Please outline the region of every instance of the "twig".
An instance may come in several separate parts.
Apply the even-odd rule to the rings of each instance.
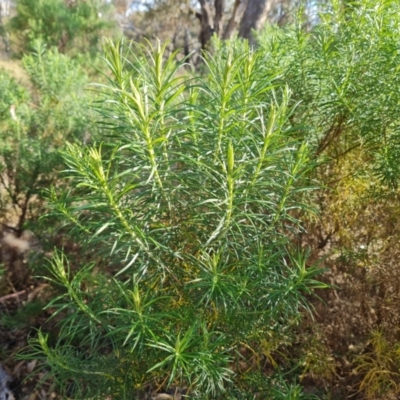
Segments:
[[[23,294],[26,293],[26,290],[23,290],[21,291],[7,295],[0,297],[0,302],[3,302],[9,299],[16,297],[18,297],[18,296]]]

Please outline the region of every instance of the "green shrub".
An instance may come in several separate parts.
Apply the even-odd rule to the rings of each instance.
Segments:
[[[248,385],[233,365],[247,358],[240,352],[244,347],[261,354],[263,338],[281,335],[298,322],[301,309],[309,310],[305,294],[323,285],[313,279],[320,268],[307,266],[307,252],[294,248],[290,238],[302,228],[294,213],[307,208],[307,194],[311,188],[304,177],[312,167],[306,142],[293,139],[288,128],[290,90],[284,87],[274,87],[275,75],[266,73],[261,52],[233,42],[222,47],[218,59],[206,56],[207,74],[203,79],[191,78],[184,74],[172,55],[166,59],[164,46],[143,48],[136,44],[130,48],[105,42],[106,61],[113,75],[103,89],[104,101],[100,108],[109,138],[86,149],[70,144],[64,154],[68,178],[76,191],[58,195],[52,190],[53,213],[70,226],[71,235],[82,247],[81,259],[90,260],[72,266],[60,252],[55,253],[50,269],[52,280],[64,289],[64,293],[49,304],[56,314],[63,314],[58,340],[51,346],[42,332],[33,344],[33,357],[44,358],[59,383],[75,380],[74,396],[103,398],[111,393],[114,398],[135,398],[145,386],[154,389],[172,385],[186,386],[200,398],[223,398],[225,391],[232,387],[250,397],[250,389],[273,396],[271,384]],[[131,65],[123,53],[135,60]]]
[[[342,1],[330,1],[317,26],[305,33],[301,23],[283,28],[269,27],[259,35],[259,44],[263,50],[266,68],[280,73],[279,82],[287,85],[292,89],[291,105],[298,104],[290,119],[298,138],[308,138],[311,157],[324,157],[328,162],[314,170],[313,175],[322,188],[314,199],[320,213],[319,217],[305,224],[308,232],[301,241],[314,246],[313,257],[325,256],[325,264],[331,271],[327,279],[341,286],[336,299],[329,298],[328,306],[338,310],[336,316],[328,314],[319,321],[324,333],[337,369],[342,359],[349,359],[350,367],[343,367],[342,372],[357,370],[358,387],[365,397],[386,399],[398,392],[398,379],[394,355],[398,338],[398,326],[396,302],[398,267],[398,184],[400,175],[399,160],[400,129],[398,112],[400,97],[398,37],[400,32],[400,5],[398,1],[388,0],[379,1],[362,0],[348,2],[344,8]],[[304,373],[315,382],[329,382],[324,371]],[[366,343],[371,331],[385,332],[384,341]],[[359,356],[346,350],[355,344],[366,350]],[[339,379],[332,378],[337,386],[346,391]],[[354,392],[346,392],[349,398],[358,389],[354,384]],[[358,314],[360,308],[368,311]],[[350,332],[357,332],[353,339]],[[385,289],[377,292],[376,287]]]
[[[109,8],[103,1],[97,0],[81,0],[69,2],[62,0],[18,0],[16,8],[16,16],[12,18],[9,24],[12,32],[16,35],[19,40],[24,51],[32,49],[32,46],[35,41],[40,40],[48,46],[56,46],[60,52],[72,51],[78,54],[83,51],[87,51],[92,52],[98,50],[98,41],[106,29],[107,31],[113,26],[110,19],[106,18]]]
[[[283,28],[270,27],[259,36],[259,50],[250,50],[245,42],[214,43],[215,58],[207,54],[202,78],[189,77],[172,56],[166,57],[163,49],[105,44],[106,61],[112,76],[103,87],[103,102],[98,103],[99,121],[109,132],[101,141],[87,148],[71,143],[63,154],[67,167],[65,183],[71,185],[66,192],[50,190],[53,213],[69,229],[70,239],[80,244],[79,260],[68,260],[61,252],[56,252],[49,271],[63,294],[48,305],[62,321],[58,339],[40,333],[33,345],[32,357],[43,360],[62,389],[78,398],[136,398],[147,387],[153,390],[175,385],[186,386],[200,398],[305,398],[298,384],[289,382],[293,376],[266,379],[263,363],[276,365],[273,354],[265,349],[265,340],[279,344],[300,318],[302,308],[310,308],[304,296],[321,285],[313,279],[319,269],[307,266],[307,253],[291,244],[303,227],[299,220],[307,214],[311,197],[322,211],[318,229],[302,236],[306,240],[319,240],[315,254],[330,241],[343,246],[330,251],[347,255],[345,268],[349,268],[350,256],[371,267],[369,256],[381,268],[382,253],[374,243],[384,247],[388,267],[379,282],[397,281],[395,268],[397,231],[389,229],[396,224],[399,141],[398,109],[399,99],[398,85],[400,6],[395,0],[362,0],[342,6],[338,1],[329,4],[318,25],[305,32],[301,23]],[[387,363],[375,362],[379,355],[375,348],[360,359],[361,388],[372,396],[398,387],[393,353]],[[32,78],[43,85],[51,109],[57,101],[63,79],[50,81],[32,66]],[[312,357],[320,353],[317,348],[305,358],[304,375],[310,372],[328,375]],[[67,68],[58,69],[68,82],[79,81],[79,75]],[[391,189],[395,196],[385,199],[385,208],[380,209],[379,196]],[[312,198],[311,191],[315,181],[325,188]],[[314,170],[321,157],[331,161]],[[381,219],[387,222],[387,229],[376,230]],[[54,122],[71,116],[60,111]],[[381,315],[388,305],[379,297]],[[340,258],[326,260],[337,268]],[[365,283],[373,277],[366,268]],[[23,89],[12,96],[25,98]],[[380,232],[392,232],[389,240]],[[390,372],[389,384],[382,378]],[[339,364],[328,360],[331,369]],[[382,219],[388,209],[393,215]],[[67,389],[65,382],[76,382]],[[383,295],[388,298],[392,286]]]
[[[29,219],[37,219],[43,211],[43,203],[41,199],[41,192],[57,180],[57,172],[65,165],[59,152],[67,140],[81,143],[90,136],[94,137],[97,131],[92,116],[93,112],[89,106],[91,101],[83,90],[88,78],[76,63],[56,50],[45,51],[39,47],[36,52],[24,57],[23,64],[32,84],[29,90],[19,84],[5,72],[0,73],[0,156],[0,179],[1,183],[0,216],[3,222],[14,218],[10,209],[14,209],[17,219],[17,235],[21,234]]]
[[[300,131],[309,141],[316,155],[324,155],[337,162],[348,153],[361,148],[365,156],[354,167],[353,172],[370,169],[386,187],[396,187],[400,172],[398,161],[400,153],[398,106],[400,100],[398,88],[400,84],[398,70],[400,55],[398,51],[398,39],[400,32],[400,4],[393,0],[363,0],[355,2],[350,2],[344,7],[340,1],[328,2],[325,12],[320,15],[320,23],[308,32],[303,30],[301,21],[296,25],[283,28],[269,27],[259,35],[259,43],[264,52],[265,62],[269,69],[280,72],[282,83],[288,85],[292,91],[292,104],[299,104],[290,120],[296,127],[303,127]]]

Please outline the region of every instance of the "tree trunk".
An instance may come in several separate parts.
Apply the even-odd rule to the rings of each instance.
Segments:
[[[248,0],[246,11],[244,13],[240,26],[239,32],[239,36],[249,39],[251,41],[254,39],[252,34],[252,30],[257,30],[261,28],[264,24],[267,18],[269,13],[272,9],[276,2],[276,0]]]
[[[201,8],[201,12],[196,12],[196,16],[199,18],[201,27],[199,35],[202,49],[205,49],[209,41],[214,33],[225,39],[230,39],[240,24],[239,32],[239,36],[252,40],[252,30],[259,30],[265,22],[270,12],[279,0],[235,0],[231,17],[223,31],[223,20],[225,4],[225,0],[199,0]]]
[[[236,0],[234,6],[233,10],[232,15],[227,25],[223,34],[223,39],[230,39],[232,36],[238,25],[242,19],[245,11],[248,4],[249,0]]]
[[[200,35],[200,40],[202,49],[204,49],[214,33],[216,33],[219,37],[222,33],[223,21],[223,17],[225,5],[225,0],[199,0],[201,8],[201,13],[199,17],[201,26]]]
[[[184,54],[185,58],[188,58],[190,54],[190,32],[188,28],[185,28],[184,35]]]
[[[214,27],[212,17],[213,14],[212,9],[212,0],[200,0],[201,11],[200,20],[201,27],[200,30],[200,36],[201,48],[204,49],[209,41],[214,31]]]
[[[214,27],[214,31],[219,37],[222,33],[223,23],[223,17],[225,5],[225,0],[215,0],[215,12]]]

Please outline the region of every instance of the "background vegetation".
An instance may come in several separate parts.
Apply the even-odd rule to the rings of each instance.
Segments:
[[[138,35],[136,43],[117,38],[119,30],[110,23],[113,10],[108,3],[89,1],[20,1],[11,20],[1,20],[5,43],[20,60],[0,73],[0,194],[1,250],[0,287],[0,355],[5,369],[14,379],[10,386],[18,398],[45,397],[140,399],[150,398],[259,399],[393,399],[400,394],[398,328],[398,192],[400,139],[397,119],[400,7],[394,0],[321,3],[318,19],[311,19],[311,6],[306,4],[290,14],[288,2],[262,11],[273,22],[249,36],[243,26],[261,27],[260,19],[248,21],[250,13],[244,10],[234,27],[242,38],[227,39],[232,19],[239,12],[236,3],[224,5],[217,1],[182,5],[183,26],[146,25],[145,40]],[[180,4],[172,1],[132,10],[122,18],[142,27],[168,5],[172,11]],[[163,44],[154,37],[161,32],[172,40]],[[100,36],[114,35],[98,44]],[[188,53],[194,48],[198,58]],[[31,380],[21,382],[31,372]]]

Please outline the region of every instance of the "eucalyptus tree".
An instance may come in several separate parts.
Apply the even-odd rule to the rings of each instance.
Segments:
[[[120,0],[115,0],[116,5],[131,22],[126,30],[126,34],[139,41],[143,35],[150,40],[156,36],[162,39],[171,39],[176,48],[184,46],[186,55],[199,48],[208,49],[211,37],[215,35],[222,39],[229,39],[235,35],[255,41],[251,32],[259,30],[268,22],[281,24],[291,21],[300,5],[304,5],[305,10],[316,9],[319,2],[308,0],[304,2],[297,0],[187,0],[164,0],[142,1],[140,5],[135,2],[123,2],[123,8]]]

